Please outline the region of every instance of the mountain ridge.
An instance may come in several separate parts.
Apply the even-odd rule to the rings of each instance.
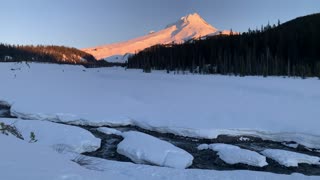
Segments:
[[[169,44],[174,43],[178,44],[183,43],[189,40],[198,38],[206,36],[210,36],[220,34],[220,32],[224,34],[230,34],[230,31],[220,31],[208,23],[197,13],[193,13],[186,16],[182,17],[177,21],[166,26],[166,28],[156,32],[149,33],[149,34],[126,41],[88,48],[82,49],[84,51],[88,53],[93,55],[97,59],[104,59],[110,62],[124,62],[127,60],[128,54],[133,54],[143,50],[149,47],[159,44]]]

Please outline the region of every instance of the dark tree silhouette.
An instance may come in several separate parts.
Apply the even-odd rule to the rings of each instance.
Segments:
[[[128,68],[155,69],[179,72],[180,71],[189,71],[192,73],[209,74],[216,73],[228,75],[229,74],[242,76],[251,75],[260,75],[264,76],[277,75],[308,77],[313,76],[320,77],[320,13],[298,18],[283,24],[273,25],[268,24],[260,29],[250,30],[240,35],[233,33],[230,36],[222,35],[215,36],[200,40],[193,40],[183,44],[158,45],[148,48],[143,51],[136,54],[128,59]]]
[[[121,65],[116,63],[109,63],[103,60],[98,61],[91,55],[75,48],[71,48],[62,46],[44,46],[40,45],[36,46],[27,46],[0,44],[0,62],[23,62],[21,61],[30,62],[55,63],[62,64],[72,64],[83,65],[87,67],[97,67],[106,66]]]

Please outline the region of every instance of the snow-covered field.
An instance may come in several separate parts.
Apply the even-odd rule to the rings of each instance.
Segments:
[[[181,135],[197,137],[214,138],[221,134],[248,135],[260,136],[265,139],[284,141],[295,141],[306,146],[320,148],[320,131],[318,117],[320,117],[320,81],[316,79],[299,79],[275,77],[264,78],[260,77],[242,77],[191,75],[174,75],[156,71],[150,74],[143,73],[139,70],[126,70],[119,68],[86,69],[80,66],[37,64],[31,64],[30,68],[24,64],[1,63],[0,68],[0,81],[2,85],[0,91],[0,99],[11,103],[14,114],[21,117],[33,119],[50,119],[54,121],[63,121],[84,124],[99,125],[116,124],[120,125],[129,124],[137,125],[144,128],[164,132],[170,132]],[[11,70],[20,68],[22,70]]]
[[[8,102],[12,105],[11,113],[21,119],[45,120],[95,126],[108,125],[135,125],[143,128],[160,132],[168,132],[184,136],[207,138],[216,138],[219,134],[256,136],[265,139],[277,141],[294,141],[307,147],[320,149],[320,131],[318,117],[320,117],[320,84],[318,79],[301,79],[274,77],[234,77],[215,75],[179,75],[167,74],[161,71],[155,71],[148,75],[139,70],[126,70],[122,68],[110,68],[88,69],[79,66],[44,64],[30,64],[30,67],[24,64],[0,63],[0,99]],[[44,179],[100,179],[104,177],[117,177],[117,179],[320,179],[316,177],[309,177],[297,174],[289,175],[280,175],[262,172],[242,171],[228,171],[186,170],[158,167],[111,161],[93,158],[97,171],[85,169],[70,161],[70,157],[58,156],[52,146],[61,143],[65,143],[71,146],[77,153],[82,152],[83,145],[95,146],[100,142],[89,133],[80,128],[39,121],[19,121],[16,126],[22,129],[22,133],[27,137],[32,130],[39,139],[39,143],[30,143],[0,134],[0,141],[6,144],[5,148],[0,147],[0,154],[11,155],[1,158],[0,169],[5,169],[4,176],[8,179]],[[149,150],[144,151],[139,141],[135,142],[133,140],[125,144],[128,149],[137,143],[136,149],[151,156]],[[101,133],[120,135],[126,137],[122,132],[109,128],[98,128]],[[32,161],[35,165],[26,169],[27,163]],[[11,171],[16,168],[22,172],[18,174]],[[68,133],[75,135],[64,139],[58,137],[66,137]],[[163,144],[161,142],[152,140],[151,143]],[[37,174],[40,168],[44,173]],[[42,138],[47,143],[40,143]],[[67,167],[63,171],[60,167]]]

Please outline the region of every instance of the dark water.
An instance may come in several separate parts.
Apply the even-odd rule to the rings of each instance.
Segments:
[[[10,111],[11,107],[9,103],[8,105],[8,103],[4,101],[0,101],[0,119],[1,117],[4,118],[15,118],[12,116],[11,115]]]
[[[115,127],[108,127],[123,131],[137,131],[145,133],[171,143],[178,147],[183,149],[193,155],[194,158],[193,165],[189,168],[196,169],[232,170],[248,170],[272,172],[282,174],[301,173],[307,175],[316,175],[320,176],[320,166],[318,165],[299,164],[299,167],[286,167],[279,164],[271,159],[267,158],[268,166],[262,167],[257,167],[241,164],[230,165],[221,160],[215,152],[211,150],[198,150],[197,147],[201,144],[223,143],[235,145],[240,147],[246,149],[258,152],[268,148],[288,150],[320,157],[320,152],[308,149],[300,145],[296,148],[286,147],[283,143],[263,140],[255,137],[241,136],[233,136],[221,135],[214,139],[202,139],[183,137],[168,133],[161,133],[147,130],[134,126],[119,126]],[[132,161],[130,159],[117,153],[117,145],[124,139],[120,136],[114,135],[107,135],[96,130],[96,127],[82,126],[78,126],[92,132],[96,137],[101,139],[101,147],[96,151],[88,153],[84,153],[85,155],[102,158],[110,160],[130,162]],[[7,102],[0,101],[0,118],[16,118],[10,115],[10,106]],[[248,138],[246,141],[240,140],[244,138]],[[285,142],[290,144],[295,142]]]
[[[240,147],[246,149],[258,152],[268,148],[288,150],[320,157],[320,153],[315,151],[311,151],[301,145],[297,148],[291,148],[286,146],[279,142],[268,141],[260,139],[260,138],[244,136],[233,136],[221,135],[214,139],[205,139],[189,138],[167,133],[162,133],[150,131],[133,126],[120,126],[118,127],[108,127],[123,131],[137,131],[145,133],[171,143],[178,147],[183,149],[192,154],[194,158],[193,165],[188,168],[197,169],[231,170],[248,170],[272,172],[282,174],[301,173],[307,175],[316,175],[320,176],[320,166],[316,165],[299,164],[299,167],[286,167],[279,164],[271,159],[267,158],[268,166],[262,167],[256,167],[244,164],[240,164],[230,165],[221,160],[215,152],[211,150],[198,150],[197,147],[201,144],[223,143],[235,145]],[[121,155],[116,152],[117,146],[123,139],[121,136],[113,135],[107,135],[98,131],[93,127],[82,127],[93,133],[94,135],[102,140],[101,144],[101,148],[94,152],[89,153],[85,153],[85,155],[97,157],[111,160],[132,162],[131,160]],[[241,141],[241,137],[250,139],[246,141]]]

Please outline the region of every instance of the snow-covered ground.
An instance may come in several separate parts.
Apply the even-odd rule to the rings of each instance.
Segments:
[[[201,150],[210,149],[217,152],[219,157],[225,162],[229,164],[235,164],[240,163],[249,165],[253,166],[262,167],[268,165],[266,161],[266,157],[256,152],[240,148],[240,147],[232,145],[226,144],[222,144],[219,143],[215,144],[205,144],[199,145],[198,149]]]
[[[142,163],[154,165],[184,169],[192,165],[193,156],[184,150],[177,147],[167,142],[154,137],[143,133],[132,131],[129,132],[125,132],[121,134],[125,139],[121,142],[120,142],[117,148],[117,152],[129,158],[134,162],[138,163]]]
[[[85,152],[89,152],[97,150],[100,146],[100,142],[101,140],[93,136],[90,132],[85,130],[81,128],[72,126],[59,124],[51,122],[46,121],[30,120],[8,119],[0,119],[0,121],[8,125],[14,125],[20,132],[26,142],[32,142],[37,141],[34,143],[45,145],[52,148],[57,151],[65,151],[79,154]],[[30,136],[33,132],[35,136],[33,140]]]
[[[320,81],[316,79],[299,79],[275,77],[264,78],[260,77],[247,77],[243,78],[215,75],[210,76],[198,75],[175,75],[155,70],[152,74],[146,74],[139,70],[126,70],[122,68],[110,68],[88,69],[79,66],[44,64],[29,64],[0,63],[0,99],[9,102],[12,106],[12,114],[22,119],[60,121],[77,124],[100,126],[105,125],[135,125],[146,129],[193,137],[214,138],[221,134],[257,136],[266,139],[278,141],[294,141],[305,146],[320,149],[320,133],[318,118],[320,114]],[[39,121],[20,121],[15,125],[20,128],[27,140],[23,141],[0,134],[0,141],[6,145],[0,148],[0,154],[5,154],[0,161],[1,176],[7,179],[54,179],[102,179],[106,177],[117,177],[117,179],[318,179],[318,177],[309,177],[297,174],[289,175],[278,175],[269,173],[246,171],[231,171],[181,170],[177,169],[156,167],[104,160],[93,158],[98,164],[94,163],[98,171],[87,170],[70,161],[67,157],[57,155],[50,146],[61,143],[65,143],[73,147],[77,153],[84,151],[82,146],[90,144],[97,148],[96,144],[101,142],[85,130],[75,127]],[[99,132],[126,136],[121,132],[111,128],[99,128]],[[38,143],[28,143],[30,132],[34,132]],[[133,147],[134,140],[130,140],[129,145]],[[28,166],[31,161],[34,166]],[[0,120],[5,122],[10,119]],[[22,171],[19,173],[11,172]]]
[[[60,155],[51,148],[41,144],[37,143],[29,143],[25,141],[20,140],[12,136],[7,136],[0,134],[0,138],[1,146],[0,150],[1,158],[0,163],[1,175],[1,179],[6,180],[21,180],[25,179],[36,180],[78,180],[82,179],[89,180],[101,180],[106,174],[99,172],[87,170],[65,157]],[[121,179],[121,176],[118,177]]]
[[[261,152],[261,153],[266,156],[274,160],[283,165],[288,167],[293,166],[298,166],[299,163],[303,163],[315,165],[320,165],[320,158],[318,157],[308,155],[294,152],[284,150],[274,149],[267,149]]]
[[[320,179],[317,177],[304,176],[299,174],[283,175],[262,172],[242,171],[227,171],[189,170],[183,170],[150,166],[104,160],[95,158],[91,158],[88,167],[95,170],[90,170],[80,166],[46,146],[38,143],[30,143],[18,139],[12,136],[7,136],[0,134],[0,138],[1,146],[0,150],[1,158],[0,163],[1,175],[1,179],[10,180],[19,180],[23,179],[38,180],[101,180],[106,179],[129,180],[147,179],[154,180],[184,179],[187,180],[204,180],[221,179],[240,180],[257,179],[266,180],[270,179],[277,180],[313,180]]]
[[[309,147],[320,148],[320,133],[318,117],[320,116],[320,84],[318,79],[299,79],[275,77],[234,77],[215,75],[210,76],[198,75],[175,75],[157,71],[150,74],[143,73],[139,70],[126,70],[122,68],[110,68],[88,69],[78,66],[43,64],[31,64],[30,68],[24,64],[0,63],[0,82],[3,82],[0,91],[0,99],[7,101],[12,104],[12,112],[19,117],[34,119],[50,119],[54,121],[63,121],[81,124],[100,125],[106,125],[115,124],[120,125],[133,124],[147,129],[193,137],[216,138],[219,134],[248,135],[257,136],[267,139],[282,141],[294,141]]]

